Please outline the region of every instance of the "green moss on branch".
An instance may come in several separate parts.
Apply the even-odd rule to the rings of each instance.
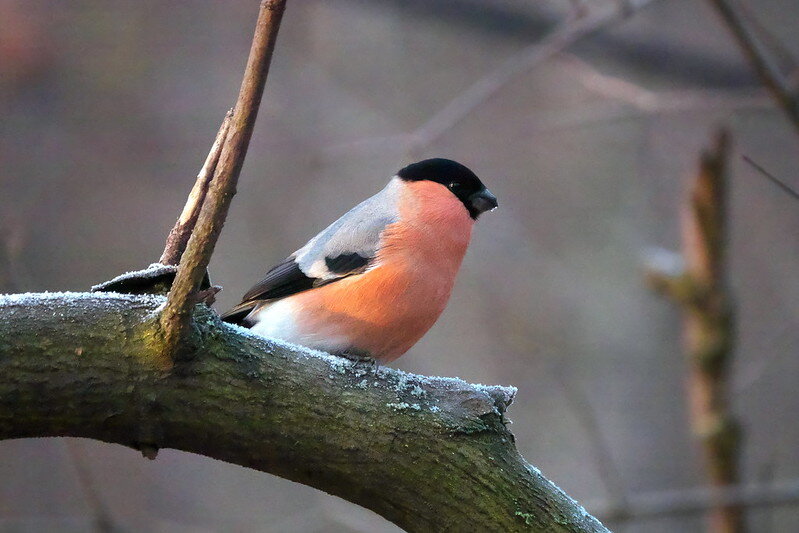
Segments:
[[[149,453],[163,447],[181,449],[260,470],[324,490],[373,510],[409,531],[456,530],[599,532],[604,527],[518,455],[504,417],[515,391],[502,387],[473,386],[457,379],[421,377],[386,368],[378,369],[263,339],[221,322],[206,307],[197,307],[191,345],[198,347],[194,357],[165,371],[156,332],[162,296],[94,294],[0,296],[0,438],[76,436],[123,444]]]

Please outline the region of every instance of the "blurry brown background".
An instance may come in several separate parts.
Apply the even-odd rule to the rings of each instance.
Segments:
[[[553,29],[572,10],[572,2],[515,0],[290,0],[259,120],[232,209],[211,265],[212,280],[224,286],[217,307],[231,306],[264,271],[357,202],[377,191],[410,157],[442,156],[460,160],[476,171],[499,198],[500,209],[480,219],[449,308],[432,331],[397,366],[410,371],[520,387],[510,415],[520,452],[575,498],[598,506],[619,494],[692,488],[705,483],[698,452],[687,425],[677,310],[650,293],[642,280],[641,255],[648,246],[678,246],[678,201],[714,126],[729,123],[735,138],[731,207],[731,280],[739,305],[739,344],[734,369],[733,405],[744,426],[743,478],[778,482],[799,478],[799,395],[797,391],[799,206],[740,160],[744,153],[796,185],[797,137],[759,86],[714,12],[700,0],[662,0],[513,80],[431,144],[410,155],[403,139],[471,85]],[[156,260],[226,110],[235,100],[257,12],[257,0],[195,1],[82,1],[0,0],[0,228],[8,264],[0,291],[79,290]],[[179,532],[351,532],[398,531],[378,516],[323,493],[261,473],[167,449],[152,463],[130,449],[88,441],[47,439],[0,442],[0,531],[92,531],[104,512],[116,530]],[[795,54],[799,54],[798,5],[794,0],[750,1],[759,20]],[[701,515],[682,514],[612,525],[618,532],[701,531]],[[749,517],[754,531],[795,531],[796,505],[753,510]]]

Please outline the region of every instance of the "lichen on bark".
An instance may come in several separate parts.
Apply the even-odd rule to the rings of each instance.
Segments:
[[[149,455],[161,447],[177,448],[264,471],[324,490],[373,510],[409,531],[452,530],[552,531],[606,531],[604,527],[519,455],[504,416],[516,390],[505,387],[475,386],[455,378],[430,378],[363,364],[258,337],[240,328],[224,324],[207,306],[196,306],[192,328],[193,357],[166,367],[158,334],[158,312],[164,301],[162,296],[103,293],[65,293],[48,295],[0,296],[0,438],[59,436],[87,437],[136,448]]]

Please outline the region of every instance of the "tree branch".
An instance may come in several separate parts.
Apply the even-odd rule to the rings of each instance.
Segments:
[[[326,491],[373,510],[408,531],[518,531],[601,532],[608,531],[518,454],[504,414],[516,389],[470,385],[458,379],[421,377],[386,368],[380,369],[257,337],[240,328],[224,324],[205,306],[196,307],[192,357],[164,372],[158,341],[158,307],[164,303],[163,296],[84,293],[0,296],[0,439],[54,436],[87,437],[121,444],[151,453],[162,447],[176,448],[268,472]]]
[[[542,40],[527,47],[505,60],[500,66],[473,84],[454,98],[445,106],[411,134],[407,149],[408,153],[415,154],[457,125],[504,87],[519,76],[549,59],[583,39],[629,16],[635,11],[645,7],[653,0],[636,0],[625,4],[608,8],[602,7],[596,9],[596,13],[571,17],[556,28]]]
[[[773,96],[783,110],[795,129],[799,132],[799,93],[786,78],[779,67],[779,62],[750,29],[743,15],[736,7],[733,0],[710,0],[733,35],[737,43],[763,83]]]
[[[217,240],[225,221],[254,127],[286,0],[262,0],[250,53],[239,95],[230,123],[229,130],[221,151],[214,175],[196,225],[183,255],[161,319],[166,352],[175,358],[190,325],[191,311],[196,301],[196,293],[205,274]]]
[[[718,134],[713,148],[702,153],[698,174],[683,212],[683,236],[682,257],[685,271],[650,272],[649,279],[655,289],[682,306],[684,314],[684,344],[689,363],[687,382],[690,415],[694,433],[700,440],[706,460],[707,474],[712,488],[719,490],[738,483],[738,460],[740,444],[740,428],[730,409],[728,395],[728,370],[731,363],[734,339],[733,306],[726,278],[727,223],[726,216],[727,163],[729,146],[728,133],[722,130]],[[729,533],[744,531],[743,509],[739,504],[720,502],[710,510],[711,531]]]
[[[222,148],[228,132],[232,115],[232,109],[225,116],[209,153],[199,173],[182,212],[173,228],[168,235],[163,253],[159,260],[160,264],[174,266],[178,265],[196,224],[210,184],[215,172],[220,156]]]
[[[746,162],[761,174],[787,194],[796,200],[799,200],[799,192],[789,185],[766,170],[746,155],[744,155],[742,159]]]
[[[598,517],[608,522],[622,523],[634,520],[645,520],[679,515],[683,516],[707,511],[722,505],[731,505],[749,509],[766,508],[786,505],[795,505],[799,500],[799,480],[794,479],[771,483],[759,483],[730,486],[722,488],[714,487],[704,487],[629,494],[627,506],[621,507],[611,502],[604,504],[587,504]]]

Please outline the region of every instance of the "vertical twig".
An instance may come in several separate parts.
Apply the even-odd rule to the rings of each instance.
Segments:
[[[685,270],[680,274],[651,270],[649,276],[654,288],[679,303],[684,311],[684,343],[688,362],[687,391],[692,428],[703,449],[709,482],[714,489],[719,490],[738,483],[738,461],[740,442],[740,429],[731,412],[728,397],[729,380],[728,371],[731,362],[734,333],[732,300],[726,280],[727,225],[726,216],[726,169],[729,137],[726,131],[720,131],[717,136],[714,147],[702,153],[699,172],[682,213],[682,253]],[[718,533],[735,533],[744,531],[743,509],[741,504],[718,501],[710,512],[711,530]]]
[[[735,5],[734,0],[710,0],[735,38],[737,43],[765,86],[771,93],[795,128],[799,133],[799,92],[794,88],[781,70],[779,62],[757,37],[747,23],[744,16]]]
[[[707,464],[708,475],[712,485],[718,487],[736,484],[738,480],[738,460],[740,440],[740,430],[730,410],[728,398],[728,371],[732,357],[732,346],[734,341],[732,301],[726,281],[726,259],[727,239],[726,216],[726,169],[729,138],[727,132],[719,132],[714,148],[702,154],[699,175],[692,191],[690,201],[683,213],[683,251],[687,274],[696,290],[692,305],[686,306],[685,327],[685,341],[691,367],[688,380],[691,414],[694,431],[701,439]],[[742,507],[735,505],[721,505],[710,512],[714,531],[721,532],[738,532],[744,529]]]
[[[262,0],[249,57],[239,95],[231,119],[228,133],[223,144],[215,172],[197,221],[182,257],[174,283],[170,291],[161,319],[167,353],[174,357],[177,353],[177,348],[190,326],[191,312],[196,301],[196,292],[203,278],[226,217],[252,133],[285,5],[285,0]]]
[[[159,263],[166,265],[178,265],[195,226],[220,157],[221,152],[229,127],[232,114],[232,109],[226,115],[222,123],[206,160],[199,173],[182,212],[168,236]]]

